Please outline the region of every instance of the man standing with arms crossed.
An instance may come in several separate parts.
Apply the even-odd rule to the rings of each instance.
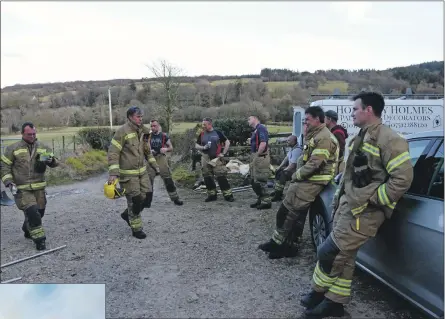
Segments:
[[[116,132],[112,139],[108,152],[109,174],[108,184],[112,184],[118,177],[120,186],[125,189],[125,193],[128,208],[120,215],[124,219],[131,228],[133,236],[139,239],[143,239],[147,236],[143,230],[142,220],[140,214],[144,208],[144,200],[151,205],[152,195],[152,187],[145,162],[145,158],[154,167],[155,171],[159,172],[159,168],[156,163],[155,159],[149,150],[148,138],[149,136],[149,130],[142,123],[143,113],[139,107],[133,106],[127,110],[127,123],[121,126]]]
[[[168,163],[167,153],[172,152],[173,148],[171,141],[169,137],[166,133],[160,131],[160,126],[157,120],[150,121],[152,134],[150,134],[149,141],[152,154],[156,160],[158,167],[159,165],[160,175],[163,180],[166,189],[171,200],[174,204],[180,206],[184,203],[179,199],[179,195],[177,193],[176,187],[172,178],[170,169]],[[156,170],[150,166],[149,168],[148,166],[150,179],[152,187],[154,187],[154,181],[156,174]],[[145,202],[145,207],[150,207],[149,202]]]
[[[271,198],[266,189],[266,184],[269,178],[270,172],[270,156],[268,146],[269,135],[266,127],[262,124],[260,122],[257,116],[250,116],[248,119],[248,123],[254,130],[250,139],[251,149],[250,172],[251,184],[253,190],[257,196],[257,201],[249,206],[252,208],[263,209],[269,209],[272,207]]]
[[[338,115],[334,110],[328,110],[325,114],[325,119],[326,125],[331,132],[337,139],[339,143],[340,148],[338,165],[337,170],[335,175],[336,175],[344,171],[345,166],[344,157],[346,140],[348,136],[347,130],[340,125],[337,125]]]
[[[234,200],[233,194],[228,180],[226,176],[228,171],[222,160],[229,150],[230,142],[222,132],[213,128],[212,119],[208,118],[204,118],[202,123],[203,127],[203,130],[196,140],[195,148],[203,153],[201,160],[202,173],[207,190],[208,196],[204,202],[208,202],[217,200],[217,194],[216,185],[213,176],[215,175],[222,193],[226,201],[233,202]]]
[[[295,173],[292,177],[292,182],[281,205],[278,210],[276,218],[276,228],[270,241],[263,244],[259,245],[259,249],[269,253],[269,258],[274,259],[286,257],[295,257],[297,253],[297,248],[294,243],[294,239],[299,237],[303,230],[308,210],[311,204],[327,184],[333,179],[338,159],[338,142],[335,137],[330,132],[324,123],[324,113],[322,109],[316,105],[305,110],[305,120],[307,127],[303,149],[303,164]]]
[[[302,305],[307,308],[306,313],[308,317],[320,318],[329,317],[340,317],[344,315],[344,305],[350,301],[351,287],[356,255],[360,247],[366,243],[368,239],[375,236],[378,230],[386,218],[390,218],[397,202],[409,188],[413,179],[413,169],[410,159],[407,141],[390,128],[382,124],[381,115],[385,105],[383,96],[373,92],[366,92],[355,95],[352,116],[354,124],[361,129],[352,142],[352,149],[348,157],[345,170],[338,189],[333,200],[333,229],[326,241],[319,247],[317,255],[318,259],[312,278],[312,291],[301,300]]]
[[[43,250],[47,248],[45,244],[46,238],[45,232],[42,226],[42,219],[44,215],[47,201],[45,191],[46,184],[45,177],[46,166],[53,168],[59,165],[50,148],[38,141],[36,137],[36,128],[31,122],[27,122],[22,125],[22,140],[13,144],[8,146],[1,158],[1,178],[6,187],[10,188],[12,193],[17,192],[14,196],[16,204],[18,209],[24,211],[25,219],[22,228],[25,238],[30,238],[34,241],[37,250]]]

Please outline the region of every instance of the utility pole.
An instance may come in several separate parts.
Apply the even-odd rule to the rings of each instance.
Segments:
[[[109,110],[110,126],[111,131],[113,127],[112,122],[112,113],[111,96],[111,91],[109,87],[108,91],[109,105]]]

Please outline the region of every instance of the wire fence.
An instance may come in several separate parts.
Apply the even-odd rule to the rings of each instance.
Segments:
[[[55,156],[60,157],[68,153],[74,153],[80,144],[76,136],[65,136],[63,135],[58,138],[46,139],[42,142],[49,147],[50,147]],[[1,154],[3,154],[7,146],[12,144],[21,140],[21,138],[5,138],[1,137],[0,140],[0,144]]]

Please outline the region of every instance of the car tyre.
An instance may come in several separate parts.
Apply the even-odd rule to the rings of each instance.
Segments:
[[[329,226],[329,222],[326,214],[316,207],[314,207],[315,209],[311,208],[310,215],[309,223],[310,229],[311,239],[316,252],[318,247],[326,240],[330,232]]]

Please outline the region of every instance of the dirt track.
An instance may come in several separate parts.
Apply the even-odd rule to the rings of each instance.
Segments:
[[[126,224],[119,216],[125,205],[124,198],[114,201],[103,198],[102,187],[105,176],[70,185],[48,188],[48,206],[44,219],[48,249],[67,244],[65,249],[5,268],[1,274],[3,280],[23,276],[22,280],[16,283],[106,283],[107,297],[106,311],[107,318],[180,317],[226,317],[301,318],[304,310],[299,304],[300,295],[308,290],[315,261],[315,254],[309,239],[309,232],[306,226],[300,257],[270,261],[266,255],[257,249],[258,244],[269,239],[273,229],[276,208],[262,212],[249,208],[248,204],[255,199],[252,192],[236,193],[236,202],[228,203],[220,199],[215,203],[203,203],[204,196],[188,190],[179,190],[185,205],[179,208],[169,201],[159,179],[155,184],[156,193],[152,208],[142,212],[145,227],[148,237],[144,240],[135,240]],[[352,318],[422,318],[422,314],[368,275],[356,270],[356,277],[353,286],[353,301],[346,308]],[[24,238],[20,229],[23,219],[22,213],[14,206],[1,208],[1,264],[37,253],[30,240]]]

